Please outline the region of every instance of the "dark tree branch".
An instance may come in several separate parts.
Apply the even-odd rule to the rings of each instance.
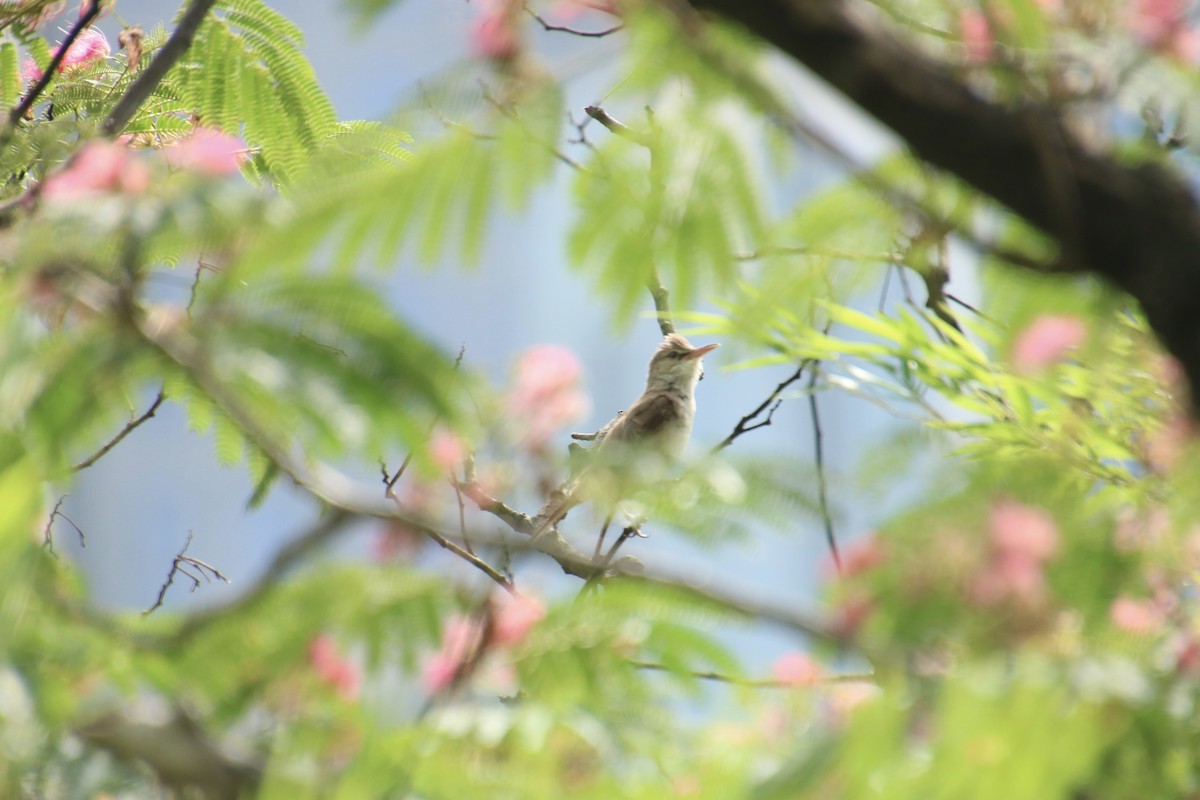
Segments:
[[[820,372],[819,366],[814,365],[809,377],[808,392],[812,430],[815,462],[818,482],[818,498],[826,539],[834,564],[839,575],[841,574],[842,566],[836,539],[832,516],[828,500],[826,473],[824,460],[823,431],[820,420],[818,403],[815,388]]]
[[[651,192],[661,194],[663,190],[660,159],[656,155],[655,136],[636,131],[613,117],[605,110],[597,106],[586,106],[585,112],[611,132],[636,143],[647,149],[651,158],[650,174]],[[669,301],[669,293],[662,282],[656,267],[650,264],[645,281],[646,288],[650,293],[655,307],[657,320],[664,337],[675,332]],[[643,222],[648,231],[652,231],[658,220],[648,219]],[[652,207],[657,204],[648,204]]]
[[[711,453],[716,453],[729,446],[739,437],[751,431],[771,425],[774,414],[782,402],[781,395],[785,389],[802,378],[806,370],[816,363],[816,359],[805,359],[794,372],[777,385],[762,403],[753,410],[741,418],[729,435],[712,449]],[[765,418],[758,420],[765,412]]]
[[[751,688],[797,688],[796,682],[777,679],[752,679],[711,671],[688,670],[687,673],[698,679],[731,684]],[[815,686],[850,682],[876,683],[876,677],[871,673],[842,673],[815,677],[811,685]],[[660,663],[632,660],[631,665],[638,669],[650,671],[675,672],[675,668]]]
[[[57,73],[64,60],[69,48],[100,14],[103,5],[99,2],[94,2],[79,16],[54,54],[49,64],[37,81],[14,108],[8,112],[8,128],[3,138],[10,136],[13,129],[30,111]]]
[[[599,31],[582,31],[570,27],[553,25],[535,12],[526,3],[523,7],[527,14],[540,24],[545,31],[567,33],[575,36],[587,38],[603,38],[623,29],[623,25],[618,25]]]
[[[148,615],[163,605],[167,591],[173,583],[176,575],[182,574],[192,581],[191,591],[198,589],[202,581],[219,580],[229,584],[230,580],[216,568],[205,562],[185,554],[193,539],[193,534],[189,531],[184,544],[173,560],[171,568],[165,581],[160,588],[154,604],[143,612],[143,616]],[[197,574],[193,574],[188,568],[189,566],[196,570]]]
[[[102,135],[113,138],[124,129],[139,109],[157,88],[170,70],[183,56],[190,47],[202,22],[218,0],[193,0],[166,42],[158,51],[148,65],[131,84],[101,126]],[[97,8],[102,4],[94,2],[93,7]]]
[[[1193,413],[1200,407],[1200,310],[1200,208],[1185,182],[1158,164],[1122,164],[1110,155],[1093,152],[1073,135],[1053,108],[1031,101],[1015,107],[988,100],[973,92],[950,68],[899,42],[879,25],[861,15],[858,5],[842,0],[690,0],[690,6],[727,17],[796,59],[901,136],[918,156],[968,182],[1052,237],[1060,249],[1056,264],[1042,266],[1040,271],[1091,272],[1104,277],[1137,299],[1162,342],[1181,363],[1193,388]],[[695,17],[684,14],[684,30],[695,37],[704,35]]]
[[[74,522],[71,518],[61,511],[61,507],[68,496],[64,494],[56,503],[49,517],[43,533],[43,545],[51,555],[57,555],[54,549],[52,529],[55,518],[61,518],[67,521],[77,533],[81,547],[86,548],[86,537],[79,525]]]
[[[76,464],[71,468],[75,471],[80,471],[89,468],[114,448],[134,430],[154,416],[159,408],[165,400],[165,391],[161,387],[154,400],[145,413],[127,423],[119,433],[103,445],[98,451],[88,458]]]

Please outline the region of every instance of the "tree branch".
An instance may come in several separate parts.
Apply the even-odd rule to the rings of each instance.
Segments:
[[[952,173],[1003,204],[1054,239],[1060,248],[1057,264],[1040,266],[1039,271],[1095,272],[1138,299],[1160,340],[1180,361],[1192,385],[1193,414],[1200,406],[1200,340],[1196,320],[1200,319],[1200,209],[1186,183],[1160,164],[1122,164],[1112,156],[1094,153],[1069,131],[1054,108],[1029,100],[1018,106],[1006,106],[979,96],[948,67],[907,46],[857,12],[856,5],[844,0],[764,0],[750,4],[734,0],[689,0],[692,7],[726,16],[796,59],[901,136],[920,158]],[[694,36],[704,35],[694,15],[683,15],[685,31]]]
[[[130,421],[120,432],[101,447],[98,451],[88,458],[76,464],[71,468],[75,471],[80,471],[90,467],[119,444],[122,440],[138,427],[154,416],[165,399],[165,390],[161,387],[154,400],[148,409],[140,416]]]
[[[102,2],[93,2],[78,18],[71,28],[37,81],[16,106],[8,112],[8,127],[4,135],[5,140],[11,136],[12,130],[31,109],[56,75],[66,56],[68,49],[99,15],[102,8]]]
[[[137,111],[156,89],[170,70],[183,56],[190,47],[202,22],[217,0],[193,0],[172,34],[147,66],[131,84],[101,126],[101,134],[110,138],[116,136],[126,127]],[[92,6],[97,9],[101,4],[97,2]]]
[[[597,106],[586,106],[585,112],[611,132],[636,143],[647,149],[651,156],[650,174],[651,192],[661,194],[663,190],[660,161],[657,157],[654,136],[638,132],[611,116],[607,111]],[[645,284],[651,295],[655,307],[657,320],[664,337],[674,333],[675,329],[669,303],[669,293],[662,282],[656,267],[651,263],[646,275]],[[649,231],[657,226],[657,220],[647,219],[642,223]],[[657,204],[647,204],[651,208]]]

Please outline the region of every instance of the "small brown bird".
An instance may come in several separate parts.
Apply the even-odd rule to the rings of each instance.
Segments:
[[[599,501],[609,509],[641,487],[660,479],[682,455],[690,436],[696,409],[695,388],[702,375],[702,357],[720,346],[716,343],[694,348],[683,336],[672,333],[665,337],[650,360],[645,391],[624,413],[602,429],[603,437],[592,449],[589,463],[576,477],[557,492],[559,496],[538,515],[534,530],[535,538],[557,524],[572,507],[588,501]],[[598,555],[608,524],[607,520],[596,549]]]

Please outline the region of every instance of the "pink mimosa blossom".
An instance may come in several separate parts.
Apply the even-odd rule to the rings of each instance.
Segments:
[[[1035,605],[1044,598],[1046,591],[1044,565],[1058,550],[1058,529],[1054,520],[1046,511],[1011,500],[1000,500],[992,504],[989,515],[990,553],[986,561],[972,576],[968,589],[969,598],[980,605],[995,606],[1014,601],[1024,605]]]
[[[1016,373],[1026,375],[1036,374],[1061,361],[1071,350],[1079,347],[1087,338],[1087,326],[1079,317],[1067,315],[1042,315],[1037,318],[1017,336],[1013,344],[1011,356]]]
[[[796,652],[788,652],[778,658],[774,664],[772,670],[775,679],[781,683],[790,686],[810,686],[819,682],[824,673],[820,665],[804,653]]]
[[[453,472],[459,469],[469,452],[468,448],[461,438],[455,434],[440,428],[431,437],[429,448],[430,456],[435,466],[445,472]]]
[[[960,10],[958,22],[960,37],[968,59],[975,63],[989,62],[993,58],[995,41],[988,18],[981,10],[975,8]]]
[[[309,648],[309,661],[314,670],[321,679],[335,689],[342,698],[348,701],[357,698],[360,690],[361,678],[358,667],[350,660],[345,658],[339,653],[332,637],[327,634],[320,634],[311,641]]]
[[[426,691],[431,694],[443,691],[451,687],[460,676],[469,659],[472,659],[483,645],[483,628],[478,622],[463,616],[455,615],[447,621],[443,631],[441,650],[426,663],[423,672],[423,684]]]
[[[198,127],[194,131],[163,150],[164,158],[174,168],[211,176],[221,176],[237,173],[246,157],[246,144],[240,139],[213,128]]]
[[[1044,510],[1010,500],[1001,500],[993,503],[989,513],[989,528],[993,544],[997,552],[1003,555],[1027,558],[1041,563],[1053,557],[1058,549],[1058,528],[1053,518]]]
[[[1134,0],[1129,15],[1129,26],[1137,39],[1148,48],[1164,55],[1169,55],[1190,63],[1196,63],[1200,58],[1200,34],[1187,20],[1188,4],[1182,0]]]
[[[568,349],[551,345],[531,347],[518,360],[516,371],[516,383],[507,400],[508,409],[517,421],[523,443],[530,449],[536,451],[542,449],[556,432],[569,422],[581,418],[588,411],[588,402],[579,387],[582,371],[578,358]]]
[[[1124,631],[1137,634],[1148,634],[1160,631],[1165,623],[1165,616],[1162,609],[1157,606],[1153,601],[1136,599],[1125,596],[1120,596],[1111,604],[1109,616],[1114,626]]]
[[[139,194],[148,188],[151,176],[148,167],[119,142],[92,141],[86,144],[65,168],[48,177],[42,187],[42,195],[52,201],[70,201],[89,198],[100,194],[109,193]]]
[[[1160,474],[1170,472],[1178,463],[1190,442],[1194,439],[1196,432],[1195,424],[1189,414],[1181,411],[1170,417],[1162,427],[1148,437],[1146,444],[1146,459],[1150,467]]]
[[[535,625],[546,616],[545,604],[538,598],[518,593],[517,595],[501,594],[493,603],[493,616],[490,643],[499,646],[511,646],[522,642]]]
[[[841,577],[847,578],[870,571],[881,564],[887,557],[887,547],[880,539],[877,533],[871,533],[854,541],[841,552]]]
[[[472,22],[471,31],[471,47],[475,54],[486,58],[503,61],[515,58],[521,51],[520,29],[522,4],[511,0],[483,0],[479,5],[479,12]]]

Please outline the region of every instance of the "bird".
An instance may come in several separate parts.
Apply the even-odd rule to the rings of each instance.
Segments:
[[[588,464],[558,489],[536,518],[533,535],[536,539],[564,518],[570,509],[584,502],[594,501],[606,508],[606,520],[596,546],[596,557],[600,552],[614,506],[641,488],[662,478],[681,457],[690,437],[696,410],[695,389],[703,374],[702,357],[719,347],[716,343],[696,347],[680,334],[670,333],[664,337],[649,362],[645,389],[637,400],[595,435],[597,444],[590,448]]]

